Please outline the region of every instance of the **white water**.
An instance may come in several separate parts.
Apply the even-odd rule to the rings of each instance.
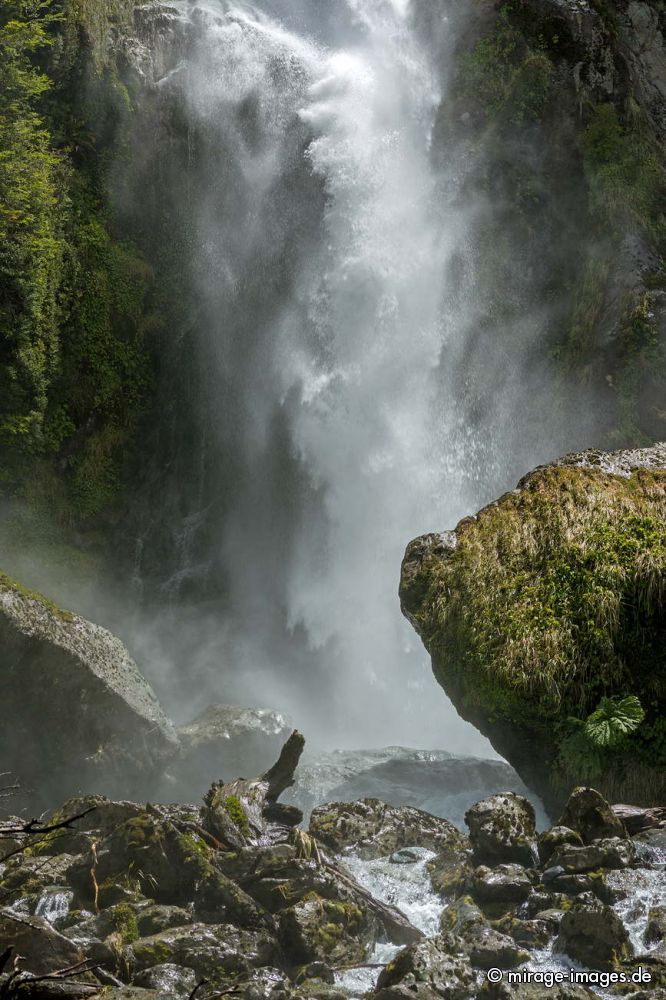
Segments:
[[[179,4],[191,50],[159,84],[181,92],[200,135],[193,207],[198,244],[194,269],[202,300],[200,359],[210,386],[213,426],[202,448],[219,449],[221,466],[229,464],[228,503],[219,524],[219,558],[230,590],[230,618],[198,636],[198,653],[209,661],[200,673],[220,671],[220,659],[230,668],[222,690],[224,701],[261,702],[289,712],[315,740],[332,745],[396,743],[489,751],[486,741],[458,718],[433,680],[419,640],[401,616],[396,593],[403,546],[421,532],[450,526],[474,504],[474,440],[460,428],[447,381],[447,358],[460,348],[447,269],[464,236],[464,222],[454,207],[455,185],[432,165],[432,127],[447,79],[441,68],[447,41],[445,13],[437,15],[445,33],[436,68],[408,0],[346,0],[324,40],[307,33],[318,18],[313,7],[300,33],[264,13],[260,7],[219,3]],[[203,490],[200,511],[190,512],[182,527],[183,564],[171,583],[172,592],[203,567],[190,561],[192,526],[211,503]]]

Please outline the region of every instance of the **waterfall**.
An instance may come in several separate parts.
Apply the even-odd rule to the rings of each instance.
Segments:
[[[188,181],[195,246],[188,266],[197,301],[195,362],[206,399],[199,438],[206,448],[200,467],[218,470],[197,490],[179,530],[180,565],[164,587],[172,598],[196,575],[220,577],[226,594],[225,612],[196,629],[199,656],[207,662],[187,684],[223,701],[261,701],[291,714],[311,735],[329,745],[365,745],[401,742],[417,746],[486,747],[485,742],[458,718],[431,677],[426,655],[400,614],[396,587],[404,545],[419,533],[457,521],[474,498],[474,439],[456,408],[451,382],[460,319],[450,267],[464,240],[465,220],[456,204],[456,178],[442,170],[432,150],[433,129],[446,81],[441,47],[435,60],[424,25],[410,0],[342,0],[321,13],[319,4],[170,3],[179,12],[185,52],[158,84],[183,102],[192,131],[192,173]],[[203,557],[196,537],[204,521],[209,541]],[[447,17],[438,13],[446,44]]]

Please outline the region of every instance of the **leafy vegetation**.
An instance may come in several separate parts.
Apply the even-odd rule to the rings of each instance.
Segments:
[[[501,9],[493,32],[479,41],[471,52],[463,58],[458,83],[459,96],[475,108],[478,113],[489,119],[502,115],[513,127],[541,118],[550,93],[553,66],[542,42],[531,45],[511,20],[512,6],[506,3]]]
[[[121,17],[118,1],[108,11],[91,0],[9,0],[0,11],[0,487],[5,495],[20,495],[49,522],[79,528],[90,524],[116,502],[122,481],[122,457],[132,439],[151,384],[151,363],[146,345],[146,332],[157,322],[148,305],[153,276],[138,249],[115,238],[106,193],[107,167],[122,145],[121,134],[131,112],[129,97],[109,65],[103,65],[103,34],[109,32],[109,16]],[[85,25],[87,37],[97,38],[90,49],[80,42]]]

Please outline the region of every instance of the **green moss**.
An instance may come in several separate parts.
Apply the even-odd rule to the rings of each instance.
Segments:
[[[123,944],[130,944],[138,940],[140,936],[136,914],[134,910],[129,904],[124,903],[120,903],[111,908],[110,915],[114,930],[120,935]]]
[[[25,599],[37,602],[45,608],[52,614],[63,621],[72,621],[74,617],[71,612],[61,609],[51,601],[43,595],[37,592],[30,590],[0,571],[0,587],[8,589]]]
[[[414,583],[415,619],[445,686],[452,686],[469,716],[543,733],[544,745],[566,738],[568,718],[586,719],[603,697],[637,695],[646,710],[647,726],[656,726],[666,707],[666,652],[662,616],[666,590],[666,472],[638,470],[629,479],[601,474],[589,469],[562,466],[540,469],[518,490],[457,527],[458,546],[447,558],[430,560]],[[642,728],[628,738],[620,757],[664,766],[663,735],[653,741],[641,734]]]
[[[141,939],[134,944],[132,950],[137,960],[141,963],[142,967],[149,967],[153,965],[157,965],[171,961],[173,956],[171,948],[164,941],[156,941],[148,939]]]
[[[543,114],[550,94],[553,66],[541,39],[531,45],[512,21],[513,6],[505,3],[501,9],[492,33],[478,42],[472,51],[463,58],[456,86],[458,97],[480,115],[488,119],[501,117],[513,126],[519,126],[531,121],[538,121]]]
[[[249,837],[250,831],[248,819],[240,800],[236,795],[226,797],[224,805],[229,816],[237,828],[244,836]]]
[[[663,242],[666,233],[663,208],[666,189],[663,163],[649,133],[639,120],[631,125],[621,123],[616,106],[606,102],[595,107],[582,137],[584,164],[590,188],[591,210],[601,226],[620,234],[629,227],[637,227],[648,232],[659,242]]]

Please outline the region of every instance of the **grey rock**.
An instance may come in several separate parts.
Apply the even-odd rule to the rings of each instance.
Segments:
[[[194,970],[170,963],[162,963],[145,970],[137,975],[134,980],[134,985],[166,994],[176,1000],[189,998],[198,982]]]
[[[484,904],[491,903],[515,905],[527,899],[532,891],[533,885],[532,881],[526,870],[517,864],[505,864],[492,868],[481,866],[475,870],[471,884],[471,893],[474,899]]]
[[[476,988],[474,972],[461,942],[452,935],[441,934],[408,948],[399,953],[379,975],[375,996],[383,1000],[389,1000],[394,997],[415,997],[419,1000],[425,1000],[429,997],[440,997],[446,1000],[470,1000],[475,996]]]
[[[358,856],[368,859],[386,856],[406,847],[419,847],[437,851],[447,848],[457,850],[462,854],[468,846],[467,840],[449,821],[409,807],[393,807],[377,799],[366,799],[350,803],[328,803],[316,808],[311,815],[309,833],[328,848],[340,852],[353,847]]]
[[[534,861],[536,842],[535,811],[531,803],[525,798],[514,793],[500,793],[483,800],[472,807],[466,814],[465,819],[470,831],[470,839],[475,858],[482,863],[489,864],[504,862],[516,862],[530,866]]]
[[[177,737],[151,689],[120,640],[101,627],[56,607],[39,595],[28,593],[0,576],[0,646],[3,652],[0,670],[5,723],[0,734],[0,756],[3,766],[19,776],[23,787],[41,789],[41,793],[24,794],[23,801],[32,808],[50,806],[77,791],[102,791],[112,795],[153,788],[158,771],[177,749]],[[43,781],[45,759],[49,762],[48,784]]]
[[[537,846],[539,857],[542,863],[550,868],[550,860],[555,850],[560,847],[568,844],[576,846],[582,846],[582,838],[576,831],[564,826],[554,826],[547,830],[539,836]]]
[[[570,795],[558,824],[572,829],[579,833],[584,843],[589,844],[598,839],[615,837],[626,838],[627,834],[623,822],[614,813],[610,805],[598,791],[588,787],[577,787]]]
[[[627,931],[620,919],[611,907],[597,900],[585,899],[574,903],[570,910],[565,913],[560,924],[559,933],[555,943],[555,950],[562,952],[587,967],[607,971],[617,970],[623,960],[630,958],[632,952]]]

